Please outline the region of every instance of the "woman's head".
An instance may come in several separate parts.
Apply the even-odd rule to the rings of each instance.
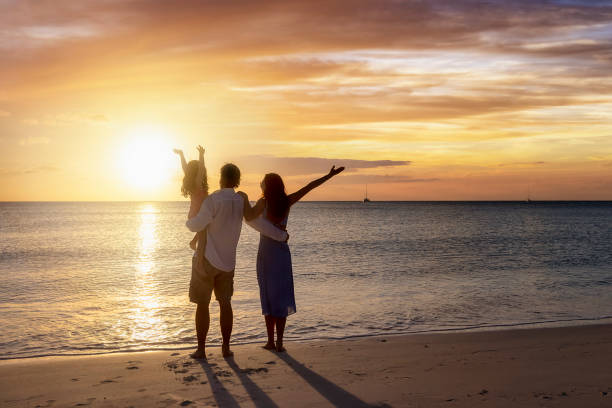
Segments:
[[[263,195],[266,200],[268,214],[279,220],[283,219],[286,215],[289,208],[289,200],[285,191],[285,187],[282,179],[277,173],[267,173],[261,183]]]
[[[198,177],[199,169],[199,162],[196,160],[191,160],[187,165],[181,188],[182,195],[186,197],[190,197],[194,193],[196,185],[196,179]],[[202,183],[203,190],[207,192],[208,188],[206,180],[206,176],[204,175],[203,179],[197,181],[198,183]]]

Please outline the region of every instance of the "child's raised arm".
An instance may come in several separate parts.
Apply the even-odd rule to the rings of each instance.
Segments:
[[[206,169],[204,161],[204,155],[205,149],[201,145],[197,145],[197,149],[199,153],[198,170],[197,177],[195,181],[194,191],[199,192],[203,190],[203,179],[207,178]]]
[[[187,163],[184,156],[183,151],[180,149],[173,149],[173,152],[178,155],[179,155],[181,161],[181,165],[184,173],[185,174],[187,170]]]

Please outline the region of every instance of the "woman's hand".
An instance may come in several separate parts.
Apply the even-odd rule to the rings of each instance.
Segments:
[[[334,164],[331,169],[329,173],[327,174],[331,177],[332,177],[340,173],[345,170],[345,167],[340,167],[336,169]]]
[[[183,153],[181,149],[175,149],[177,148],[173,149],[173,151],[175,154],[182,155]]]

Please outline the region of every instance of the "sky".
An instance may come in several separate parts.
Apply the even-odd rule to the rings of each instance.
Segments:
[[[252,199],[260,195],[259,182],[267,171],[283,175],[289,193],[327,172],[332,165],[345,165],[348,170],[305,197],[311,200],[362,200],[366,184],[372,200],[525,200],[612,200],[612,1],[455,1],[330,1],[226,1],[106,0],[94,1],[40,0],[0,0],[0,201],[180,200],[181,169],[172,148],[181,148],[190,159],[196,158],[196,145],[204,145],[210,185],[217,189],[220,165],[235,162],[243,172],[242,188]]]

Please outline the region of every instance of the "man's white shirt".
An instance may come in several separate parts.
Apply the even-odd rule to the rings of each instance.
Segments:
[[[235,192],[233,188],[223,188],[212,193],[204,200],[198,214],[186,222],[186,226],[193,232],[202,231],[208,226],[207,233],[207,241],[205,251],[205,257],[213,266],[223,271],[229,272],[235,270],[236,254],[236,249],[240,236],[242,225],[244,202],[243,197]],[[286,231],[281,230],[265,219],[260,217],[248,223],[249,225],[264,235],[278,241],[286,241],[288,236]]]

